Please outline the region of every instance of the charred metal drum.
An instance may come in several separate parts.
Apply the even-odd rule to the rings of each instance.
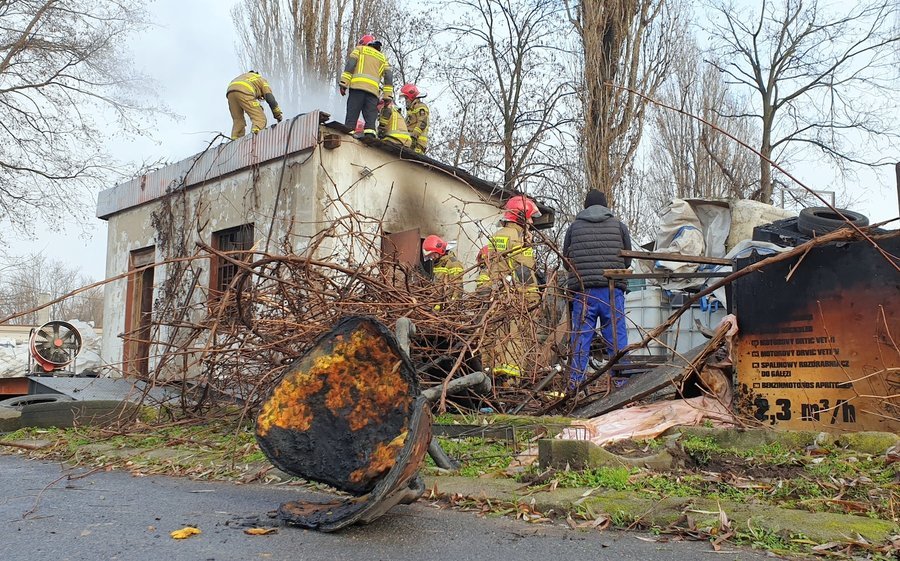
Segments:
[[[354,497],[320,502],[290,502],[280,505],[279,516],[289,524],[324,531],[334,531],[354,523],[368,523],[397,504],[414,502],[425,490],[418,472],[431,439],[431,416],[427,400],[420,395],[414,367],[386,327],[371,318],[351,317],[343,320],[290,368],[264,404],[257,418],[256,438],[261,448],[270,461],[281,470],[305,479],[327,484]]]

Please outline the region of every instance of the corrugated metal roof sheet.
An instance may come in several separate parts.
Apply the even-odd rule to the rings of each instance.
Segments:
[[[188,187],[238,171],[245,168],[311,148],[318,142],[318,131],[320,119],[320,111],[314,111],[293,118],[274,127],[268,128],[255,135],[248,135],[236,141],[226,142],[210,148],[199,154],[120,184],[99,193],[97,207],[97,217],[104,219],[118,212],[158,198],[179,187]]]

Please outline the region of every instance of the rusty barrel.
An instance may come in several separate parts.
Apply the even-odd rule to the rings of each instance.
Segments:
[[[417,473],[431,440],[431,417],[427,401],[420,395],[414,368],[390,331],[374,319],[363,317],[348,317],[319,339],[312,348],[292,365],[264,403],[257,418],[256,439],[267,457],[278,469],[308,480],[324,483],[355,496],[319,502],[291,502],[280,505],[279,516],[289,524],[325,531],[333,531],[357,522],[365,523],[379,516],[396,504],[413,502],[425,489]]]

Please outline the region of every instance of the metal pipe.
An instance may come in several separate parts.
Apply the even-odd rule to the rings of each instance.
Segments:
[[[490,392],[492,388],[491,378],[482,372],[476,372],[451,380],[447,386],[447,395],[452,395],[460,392],[466,389],[471,389],[480,394],[486,394]],[[443,390],[443,386],[436,386],[423,391],[422,395],[431,402],[437,401],[441,397]]]
[[[434,461],[436,466],[443,469],[454,471],[460,468],[460,464],[448,455],[441,447],[436,437],[432,437],[427,451]]]

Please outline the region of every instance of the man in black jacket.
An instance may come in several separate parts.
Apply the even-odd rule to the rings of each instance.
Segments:
[[[609,281],[602,273],[607,269],[623,269],[629,267],[632,259],[619,256],[619,250],[631,250],[631,241],[628,229],[607,207],[607,200],[603,191],[591,190],[585,198],[585,209],[578,213],[575,220],[566,233],[563,247],[564,265],[568,271],[568,289],[574,293],[572,320],[570,385],[574,386],[584,380],[590,349],[598,319],[601,324],[601,333],[609,344],[608,353],[613,354],[627,345],[627,335],[624,304],[626,283],[618,280],[614,291],[615,327],[611,319]]]

